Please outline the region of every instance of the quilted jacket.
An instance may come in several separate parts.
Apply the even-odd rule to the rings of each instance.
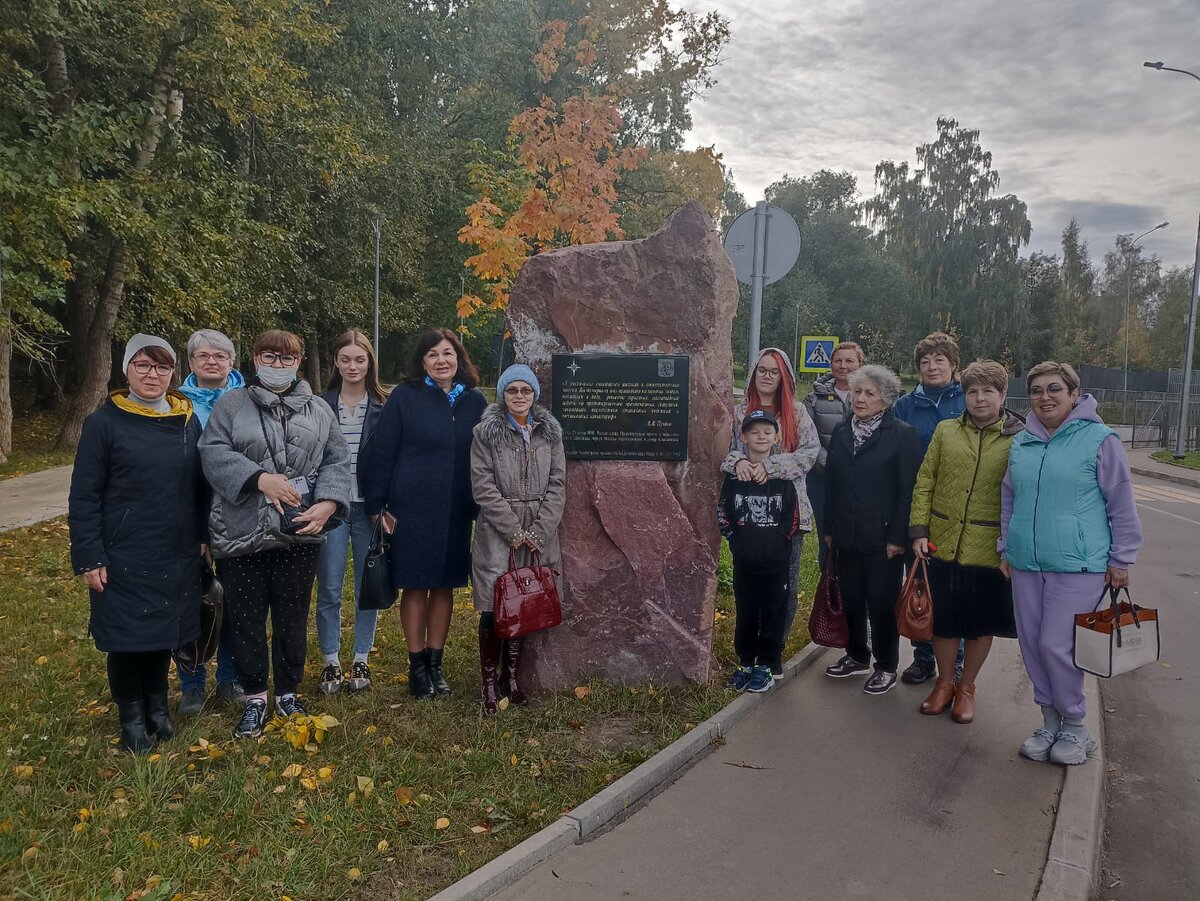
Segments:
[[[910,538],[927,538],[938,547],[933,556],[941,560],[975,566],[998,567],[1001,562],[995,546],[1000,533],[1001,485],[1007,466],[1013,437],[1024,428],[1024,419],[1006,408],[1000,421],[982,430],[976,428],[967,412],[938,424],[918,474],[912,500],[910,518]]]

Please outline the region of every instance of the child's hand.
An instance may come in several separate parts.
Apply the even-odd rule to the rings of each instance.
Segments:
[[[768,480],[768,475],[764,463],[759,462],[751,464],[751,479],[758,484],[765,484]]]

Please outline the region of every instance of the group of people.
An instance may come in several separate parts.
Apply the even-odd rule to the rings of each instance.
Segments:
[[[495,712],[501,698],[526,703],[518,681],[522,641],[499,639],[492,623],[490,587],[512,562],[526,566],[533,555],[559,569],[558,528],[565,500],[565,459],[560,426],[538,403],[541,387],[530,368],[516,364],[502,374],[493,405],[478,389],[478,374],[459,338],[449,329],[430,329],[418,338],[404,380],[389,393],[380,382],[374,349],[362,331],[349,330],[334,343],[334,374],[325,395],[317,396],[300,373],[304,344],[294,333],[271,329],[259,335],[252,348],[253,376],[238,373],[234,344],[217,330],[193,333],[187,345],[189,375],[175,391],[176,353],[162,337],[138,334],[129,341],[121,364],[128,386],[115,390],[83,426],[69,497],[72,566],[90,590],[90,633],[104,653],[124,748],[140,754],[174,735],[167,701],[171,656],[199,638],[202,594],[216,580],[223,587],[224,609],[216,655],[216,695],[242,706],[235,737],[258,737],[269,719],[268,688],[273,689],[275,711],[284,718],[308,713],[296,693],[305,675],[311,596],[317,584],[317,632],[324,663],[318,686],[323,693],[367,691],[378,610],[356,608],[349,675],[339,659],[343,592],[349,554],[357,599],[374,527],[394,536],[388,544],[389,583],[400,595],[400,616],[409,653],[409,690],[414,697],[427,700],[452,691],[441,668],[455,590],[473,580],[478,611],[483,709]],[[206,704],[206,667],[179,658],[180,714],[196,713]]]
[[[351,558],[356,599],[373,534],[388,533],[388,582],[398,593],[412,696],[425,701],[452,692],[442,667],[456,589],[471,583],[477,612],[482,709],[527,702],[519,682],[523,640],[498,637],[492,615],[492,586],[512,566],[539,561],[561,570],[558,531],[565,505],[566,465],[561,426],[541,405],[538,378],[525,364],[505,369],[489,405],[467,351],[453,330],[429,329],[416,340],[405,378],[389,392],[381,384],[373,346],[360,330],[337,338],[329,389],[319,397],[300,374],[304,343],[291,331],[267,330],[252,345],[253,375],[238,373],[234,344],[220,332],[204,328],[187,341],[189,376],[173,391],[177,355],[164,338],[138,334],[124,348],[126,384],[84,423],[69,495],[72,564],[91,592],[90,632],[104,653],[124,747],[140,753],[173,736],[167,688],[172,654],[198,639],[203,585],[220,580],[225,610],[216,653],[216,695],[242,706],[236,737],[260,736],[273,708],[283,717],[307,713],[296,693],[304,677],[314,582],[322,693],[367,691],[378,610],[355,608],[349,675],[340,658],[344,582]],[[717,517],[733,553],[738,665],[728,683],[733,690],[768,691],[782,672],[782,652],[796,613],[803,538],[817,530],[821,565],[838,575],[849,635],[843,656],[825,670],[833,679],[865,675],[864,692],[882,696],[898,681],[935,684],[918,709],[966,724],[975,720],[976,682],[995,637],[1018,639],[1044,720],[1020,751],[1035,760],[1082,764],[1093,743],[1084,726],[1083,674],[1072,663],[1073,615],[1091,610],[1107,586],[1124,587],[1142,539],[1125,453],[1068,363],[1045,362],[1028,371],[1029,419],[1006,408],[1009,372],[995,361],[976,361],[959,372],[959,348],[947,334],[933,333],[917,344],[914,357],[921,383],[907,394],[895,372],[866,362],[860,345],[846,341],[834,347],[830,370],[801,401],[789,355],[775,347],[761,351],[736,409]],[[906,566],[926,566],[934,610],[932,643],[914,644],[913,661],[901,675],[895,604]],[[206,667],[180,661],[181,714],[197,713],[206,703]]]
[[[935,682],[918,711],[933,717],[950,710],[954,722],[967,725],[976,719],[976,681],[996,637],[1017,639],[1043,720],[1019,752],[1034,760],[1081,765],[1095,746],[1084,725],[1083,671],[1073,666],[1073,616],[1092,610],[1108,587],[1125,587],[1143,536],[1134,503],[1129,465],[1117,434],[1104,425],[1070,364],[1046,361],[1028,370],[1026,380],[1031,409],[1027,420],[1006,407],[1009,372],[994,360],[975,361],[959,372],[959,348],[950,336],[937,331],[918,342],[913,356],[921,382],[906,394],[897,375],[883,366],[866,365],[861,346],[847,341],[835,346],[829,373],[819,378],[803,402],[797,402],[794,370],[785,351],[767,347],[756,359],[744,398],[737,406],[717,520],[733,551],[738,665],[728,683],[733,690],[767,691],[781,671],[781,653],[797,607],[796,578],[804,533],[815,528],[821,541],[820,566],[838,577],[849,637],[842,657],[824,671],[834,679],[865,675],[864,692],[882,696],[897,683]],[[913,644],[913,662],[900,674],[896,605],[907,567],[925,567],[933,609],[933,642]]]

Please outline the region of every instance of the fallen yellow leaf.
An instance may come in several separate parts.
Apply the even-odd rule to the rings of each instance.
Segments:
[[[499,710],[505,710],[509,707],[510,702],[509,698],[505,697],[501,698],[497,705]]]
[[[287,786],[282,784],[277,786],[272,789],[272,793],[279,794],[283,793],[287,790]]]
[[[163,756],[159,753],[152,753],[147,757],[148,763],[154,763],[161,759]]]
[[[376,725],[368,725],[364,731],[364,735],[365,734],[369,735],[374,734],[378,731]]]
[[[35,659],[35,664],[39,666],[45,665],[48,661],[48,656],[42,655]]]
[[[350,880],[355,881],[359,880],[361,877],[361,870],[356,867],[352,867],[347,871],[347,875]]]
[[[575,687],[574,694],[577,699],[582,701],[590,695],[591,691],[590,686],[584,685]]]
[[[490,827],[486,825],[480,824],[476,824],[471,827],[471,832],[475,834],[481,834],[490,832]]]
[[[29,765],[18,765],[13,768],[15,776],[20,779],[28,779],[32,777],[35,769]]]
[[[400,787],[395,790],[394,795],[395,799],[402,805],[407,805],[412,802],[414,795],[414,790],[410,787]]]
[[[384,854],[389,850],[389,844],[386,840],[382,840],[377,843],[377,850],[380,854]]]
[[[318,770],[318,777],[323,780],[331,778],[333,774],[333,771],[331,767],[326,766],[322,767]]]
[[[37,845],[32,845],[24,851],[22,856],[24,860],[31,861],[36,858],[39,849]]]
[[[374,791],[374,782],[371,777],[363,776],[357,776],[356,779],[358,789],[364,796],[368,796]]]
[[[305,777],[300,780],[301,785],[308,790],[315,790],[317,787],[317,781],[311,777]]]
[[[510,756],[510,766],[516,766],[518,762],[518,758],[515,753]]]
[[[435,823],[435,830],[446,830],[450,825],[450,820],[445,817],[438,817]]]
[[[302,773],[303,767],[299,764],[293,763],[288,766],[282,771],[281,776],[284,778],[293,778],[300,775]]]

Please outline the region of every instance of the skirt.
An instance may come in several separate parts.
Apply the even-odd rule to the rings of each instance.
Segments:
[[[1011,638],[1017,637],[1013,608],[1011,584],[998,569],[947,562],[930,557],[928,564],[929,587],[933,605],[933,633],[938,638],[972,640],[989,636]]]

